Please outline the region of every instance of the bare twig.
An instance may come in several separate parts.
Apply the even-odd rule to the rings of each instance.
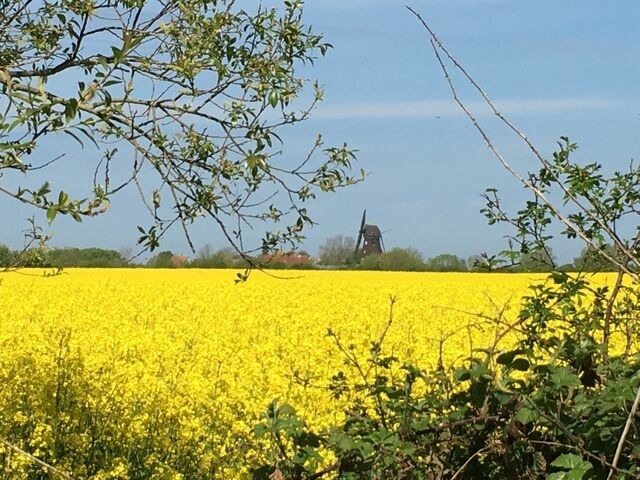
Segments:
[[[340,461],[336,461],[336,462],[321,470],[307,477],[311,480],[319,479],[320,478],[327,474],[335,471],[339,469],[341,464]]]
[[[430,433],[438,433],[442,432],[463,426],[482,424],[493,422],[505,421],[508,418],[501,415],[491,415],[487,416],[482,416],[472,417],[467,419],[459,420],[419,430],[414,433],[417,435],[422,435]]]
[[[454,480],[460,476],[463,471],[467,466],[473,459],[486,451],[487,451],[491,448],[489,447],[484,447],[477,451],[470,457],[466,460],[464,464],[457,470],[451,478],[451,480]]]
[[[625,441],[627,436],[629,432],[640,403],[640,386],[639,386],[633,403],[622,433],[618,443],[617,447],[609,473],[607,479],[608,480],[615,478],[614,476],[617,470],[617,465],[623,450]]]
[[[4,439],[0,439],[0,443],[1,443],[8,448],[13,451],[26,457],[35,463],[45,468],[51,472],[61,477],[66,480],[75,480],[70,475],[37,458],[29,453],[23,450]]]
[[[499,151],[478,121],[458,95],[456,87],[442,58],[441,53],[460,71],[478,93],[494,114],[526,144],[540,162],[546,166],[548,163],[524,133],[515,127],[505,116],[500,113],[486,93],[474,79],[441,42],[439,38],[420,14],[410,6],[405,7],[419,20],[430,36],[430,42],[437,60],[447,82],[453,98],[480,135],[489,149],[507,171],[546,205],[556,218],[571,230],[587,244],[597,248],[597,244],[578,226],[573,223],[549,198],[547,194],[518,172],[514,168]],[[633,254],[610,227],[600,218],[592,213],[573,195],[566,188],[558,178],[558,185],[573,203],[583,211],[603,229],[619,249],[630,258],[635,258]],[[640,282],[640,276],[626,265],[604,250],[601,255],[615,264],[623,271],[632,277],[636,282]]]

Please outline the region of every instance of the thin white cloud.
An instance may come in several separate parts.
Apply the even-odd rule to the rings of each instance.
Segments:
[[[346,119],[369,118],[404,118],[457,116],[464,114],[453,100],[424,100],[413,102],[373,102],[349,103],[330,105],[321,105],[312,116],[316,119]],[[492,102],[500,112],[511,115],[525,115],[548,114],[579,110],[589,110],[610,108],[616,104],[612,101],[598,97],[576,97],[572,98],[507,99],[495,100]],[[473,101],[464,103],[475,116],[484,116],[493,115],[487,104],[480,101]]]

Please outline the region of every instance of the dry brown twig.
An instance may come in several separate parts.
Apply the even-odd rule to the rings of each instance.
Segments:
[[[612,464],[607,479],[608,480],[615,478],[615,475],[618,470],[617,465],[620,459],[624,445],[634,419],[638,410],[640,403],[640,386],[637,391],[636,396],[633,403],[622,433],[618,443]]]
[[[549,165],[547,161],[527,136],[499,111],[488,95],[471,75],[457,60],[443,44],[433,30],[419,13],[407,4],[406,8],[418,19],[429,35],[432,48],[439,65],[451,92],[453,99],[473,125],[493,155],[511,176],[535,194],[563,224],[572,230],[587,244],[597,249],[598,245],[590,238],[565,215],[559,209],[548,197],[545,193],[517,171],[506,159],[498,149],[478,120],[459,96],[455,84],[443,59],[441,53],[450,61],[457,70],[461,72],[496,117],[524,142],[531,151],[536,159],[544,166]],[[560,180],[556,179],[559,186],[575,205],[593,220],[604,230],[614,243],[617,248],[629,258],[635,258],[634,254],[609,226],[598,217],[593,215],[574,195],[569,192]],[[603,256],[615,264],[638,283],[640,283],[640,276],[625,263],[603,251]]]
[[[4,446],[17,453],[24,456],[33,462],[43,467],[54,474],[57,475],[66,480],[75,480],[70,475],[47,463],[41,460],[27,452],[23,450],[9,442],[4,439],[0,439],[0,441]]]

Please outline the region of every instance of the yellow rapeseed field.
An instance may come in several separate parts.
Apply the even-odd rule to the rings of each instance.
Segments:
[[[442,344],[443,360],[449,364],[468,355],[471,347],[491,344],[495,331],[477,315],[516,317],[520,298],[535,275],[338,272],[276,272],[289,278],[279,280],[255,271],[247,283],[234,285],[235,272],[228,270],[69,270],[58,276],[42,277],[41,272],[11,273],[0,276],[0,435],[37,457],[73,474],[74,479],[181,478],[242,478],[261,455],[251,430],[272,398],[292,404],[310,424],[317,427],[340,421],[340,405],[331,400],[326,388],[331,375],[346,367],[333,339],[325,334],[332,328],[345,344],[364,356],[371,340],[378,336],[388,319],[391,295],[396,297],[392,324],[385,341],[385,350],[402,359],[427,366],[436,364]],[[34,462],[6,450],[0,451],[4,478],[25,478]]]

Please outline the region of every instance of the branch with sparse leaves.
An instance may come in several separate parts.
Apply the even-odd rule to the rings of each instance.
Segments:
[[[0,192],[46,212],[49,224],[59,215],[69,215],[77,221],[106,212],[117,192],[132,184],[150,213],[152,225],[140,228],[139,244],[153,251],[169,228],[179,224],[192,250],[191,225],[200,218],[209,218],[238,252],[253,260],[252,253],[299,245],[305,228],[313,224],[305,203],[319,195],[357,183],[364,173],[351,174],[355,153],[346,146],[326,148],[320,136],[310,147],[310,153],[300,159],[291,158],[282,151],[281,129],[308,119],[323,95],[322,86],[299,75],[299,70],[332,47],[303,23],[303,1],[290,0],[280,8],[255,7],[254,11],[245,10],[234,1],[209,2],[202,0],[123,0],[118,2],[85,0],[49,3],[19,0],[0,11],[0,141]],[[55,167],[72,154],[68,152],[48,158],[50,145],[67,137],[87,159],[95,158],[95,170],[80,194],[71,194],[48,183],[29,186],[30,172],[48,167],[55,178]],[[265,223],[262,241],[248,245],[245,232]],[[26,174],[21,181],[6,174],[13,172]]]

